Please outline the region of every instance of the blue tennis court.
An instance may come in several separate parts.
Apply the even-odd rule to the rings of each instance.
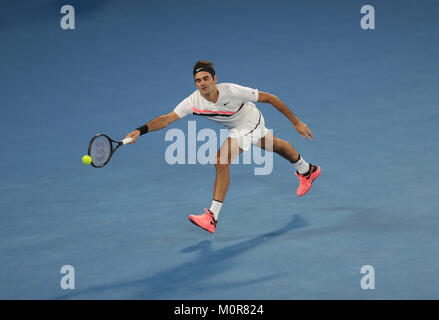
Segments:
[[[315,1],[253,0],[208,2],[196,0],[174,1],[59,0],[6,1],[0,3],[0,105],[2,112],[0,124],[2,158],[0,166],[0,299],[439,299],[439,217],[436,204],[438,199],[439,121],[439,26],[437,1],[365,1],[353,0]],[[254,175],[255,164],[232,165],[230,185],[214,236],[189,223],[188,214],[201,214],[211,204],[215,171],[213,164],[168,164],[164,155],[171,142],[164,139],[167,131],[175,128],[188,133],[188,121],[195,121],[198,131],[209,127],[219,134],[221,127],[207,120],[189,116],[163,130],[145,134],[135,144],[121,147],[107,166],[99,170],[82,164],[81,157],[86,154],[89,140],[99,132],[117,139],[157,116],[171,112],[177,104],[195,90],[191,68],[198,59],[214,61],[219,82],[232,82],[275,94],[314,132],[315,140],[302,139],[288,119],[269,104],[257,104],[273,134],[290,142],[306,160],[321,166],[323,172],[305,197],[296,197],[298,180],[290,163],[274,154],[272,172],[267,175]],[[375,8],[375,30],[362,30],[360,8],[367,3]],[[62,30],[60,8],[67,3],[75,8],[75,29]],[[62,266],[74,267],[75,289],[61,289]],[[362,266],[374,267],[374,289],[362,289]]]

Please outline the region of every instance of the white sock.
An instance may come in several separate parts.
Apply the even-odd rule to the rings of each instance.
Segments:
[[[310,167],[309,168],[309,164],[299,155],[299,159],[294,163],[293,164],[293,165],[298,172],[300,174],[304,174],[308,172]]]
[[[216,220],[217,222],[219,214],[222,207],[223,203],[219,201],[213,200],[212,203],[210,210],[214,215],[215,222]]]

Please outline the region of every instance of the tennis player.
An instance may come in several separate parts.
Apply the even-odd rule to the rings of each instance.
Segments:
[[[299,197],[304,195],[309,191],[314,180],[319,176],[321,171],[320,167],[306,162],[298,153],[289,142],[283,140],[273,136],[266,128],[263,115],[256,106],[255,102],[270,103],[290,120],[299,134],[304,138],[311,140],[315,137],[305,123],[301,122],[279,98],[272,94],[231,83],[223,83],[217,84],[217,79],[213,63],[206,61],[198,61],[193,68],[194,80],[197,90],[178,104],[172,112],[158,117],[128,134],[126,138],[131,137],[134,144],[140,135],[167,127],[171,123],[188,115],[204,116],[229,128],[229,136],[218,151],[215,159],[216,175],[213,194],[213,199],[210,209],[205,208],[205,213],[200,215],[189,215],[189,221],[213,234],[215,231],[218,219],[229,185],[229,167],[232,162],[243,150],[248,150],[252,143],[265,150],[275,152],[292,163],[299,180],[299,186],[296,193]]]

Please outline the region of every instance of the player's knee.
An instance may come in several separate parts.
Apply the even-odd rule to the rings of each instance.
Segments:
[[[215,164],[216,169],[217,171],[220,170],[228,170],[229,168],[230,163],[227,161],[223,161],[222,163],[220,158]]]

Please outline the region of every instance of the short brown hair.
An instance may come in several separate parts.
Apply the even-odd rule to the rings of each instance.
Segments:
[[[205,71],[210,73],[212,75],[212,79],[215,75],[215,72],[214,65],[212,62],[204,60],[201,60],[197,61],[193,68],[193,74],[195,77],[195,74],[201,71]]]

